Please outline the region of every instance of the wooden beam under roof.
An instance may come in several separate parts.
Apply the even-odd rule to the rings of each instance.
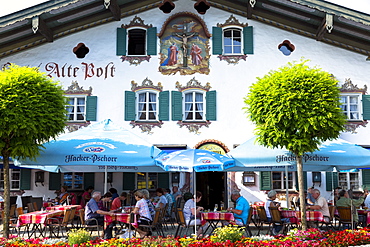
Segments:
[[[324,36],[324,35],[326,32],[326,17],[324,18],[323,19],[320,25],[317,30],[316,35],[316,39],[317,41],[321,41]]]
[[[37,20],[37,28],[37,32],[38,32],[45,37],[48,42],[53,42],[53,33],[44,21],[40,16],[35,16],[37,17],[33,17],[32,22],[32,27],[32,28],[36,28],[36,27],[33,26],[34,24],[33,25],[34,20]]]
[[[110,0],[109,10],[110,10],[114,19],[114,20],[119,21],[120,21],[121,17],[121,9],[117,1],[118,0]]]

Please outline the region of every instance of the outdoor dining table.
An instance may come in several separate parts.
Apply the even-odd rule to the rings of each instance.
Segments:
[[[236,222],[235,221],[235,219],[233,213],[225,212],[202,212],[201,215],[201,225],[205,225],[208,221],[209,224],[203,234],[207,234],[206,233],[208,229],[211,229],[211,234],[217,227],[218,223],[222,222],[223,221],[227,221],[230,223]]]
[[[115,213],[115,215],[113,216],[108,215],[104,215],[104,220],[105,226],[107,226],[114,222],[121,222],[125,224],[130,224],[137,229],[138,225],[137,217],[134,217],[134,222],[130,222],[130,213]]]
[[[320,222],[324,222],[325,220],[323,215],[322,212],[318,211],[307,210],[306,213],[306,219],[307,221]],[[297,221],[295,222],[290,221],[293,223],[299,224],[297,223],[301,222],[301,213],[300,211],[286,210],[287,211],[291,211],[295,212]],[[291,219],[291,220],[295,218],[293,217],[289,218]],[[288,216],[291,213],[287,213]],[[283,217],[283,212],[282,215]]]
[[[67,209],[74,208],[76,208],[76,213],[74,214],[78,214],[80,209],[82,209],[82,206],[80,205],[55,205],[57,206],[52,206],[46,207],[46,210],[49,211],[61,210],[63,211]]]
[[[63,215],[64,211],[62,210],[55,210],[51,211],[37,211],[23,214],[18,216],[17,226],[20,227],[24,225],[27,225],[27,231],[29,239],[34,233],[35,238],[36,236],[37,230],[43,238],[44,237],[43,232],[44,234],[45,227],[48,219],[53,218],[53,217]],[[29,231],[30,225],[33,224],[32,228],[31,233]]]
[[[357,209],[358,215],[362,215],[366,216],[367,220],[366,221],[366,225],[367,227],[370,223],[370,210],[362,209]]]

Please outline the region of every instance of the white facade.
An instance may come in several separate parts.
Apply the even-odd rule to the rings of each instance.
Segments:
[[[39,66],[41,71],[48,73],[66,89],[73,81],[77,81],[79,85],[85,89],[92,87],[92,95],[98,96],[97,111],[97,122],[109,118],[115,123],[133,132],[154,144],[185,144],[192,149],[196,144],[208,139],[216,140],[223,143],[231,150],[235,144],[240,144],[252,137],[254,127],[245,114],[243,109],[244,105],[243,98],[247,95],[249,86],[256,81],[256,77],[261,77],[270,71],[302,58],[310,60],[309,65],[318,66],[334,75],[342,85],[348,77],[359,87],[370,86],[368,79],[370,75],[370,62],[365,60],[363,55],[333,46],[244,17],[233,14],[236,19],[253,27],[254,54],[234,65],[220,60],[216,55],[212,55],[212,37],[209,42],[210,46],[209,75],[197,73],[190,75],[162,75],[159,71],[159,56],[152,56],[149,62],[145,61],[136,66],[122,60],[116,55],[116,29],[123,24],[128,24],[133,19],[134,15],[123,18],[119,21],[112,22],[74,33],[49,43],[14,54],[0,60],[1,65],[8,62],[35,67]],[[198,134],[190,132],[186,127],[180,128],[176,121],[163,121],[162,128],[154,127],[151,134],[143,133],[138,127],[132,128],[129,121],[124,121],[124,92],[131,90],[131,80],[139,84],[148,77],[155,85],[159,82],[163,85],[163,90],[176,91],[176,81],[185,86],[193,77],[204,86],[209,82],[212,90],[217,90],[217,120],[211,122],[208,128],[204,127],[200,129]],[[147,24],[152,24],[160,32],[163,24],[171,15],[184,11],[196,14],[205,22],[209,31],[219,23],[223,23],[230,17],[231,13],[215,8],[210,8],[205,15],[199,15],[193,7],[194,2],[187,0],[176,1],[176,8],[168,15],[163,14],[159,9],[153,9],[136,14]],[[259,177],[257,172],[256,186],[245,186],[241,184],[242,173],[236,173],[236,183],[249,202],[265,200],[265,195],[259,191]],[[369,145],[370,127],[359,127],[356,133],[343,133],[340,137],[351,142],[362,145]],[[33,182],[31,191],[26,191],[26,195],[54,197],[53,192],[48,190],[48,174],[46,174],[44,186],[35,187]],[[295,51],[289,56],[284,55],[276,48],[283,40],[288,40],[295,45]],[[82,59],[78,59],[71,50],[79,43],[84,43],[91,51]],[[99,173],[95,178],[95,189],[103,190],[103,173]],[[325,198],[330,199],[331,195],[325,188],[325,173],[322,173],[322,181],[320,189]],[[114,173],[113,187],[122,188],[118,173]],[[56,70],[50,71],[47,66],[59,66],[59,77]],[[311,173],[308,171],[308,186],[312,185]],[[86,64],[94,65],[94,76],[91,67],[87,69]],[[76,77],[71,74],[75,67]],[[158,39],[158,53],[160,44]],[[101,76],[96,75],[102,72]]]

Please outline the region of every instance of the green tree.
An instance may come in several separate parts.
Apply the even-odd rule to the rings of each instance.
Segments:
[[[3,157],[4,175],[4,208],[5,212],[3,222],[3,233],[4,237],[9,237],[9,215],[10,201],[9,158],[29,158],[34,159],[39,153],[43,143],[55,137],[64,130],[65,126],[66,116],[65,106],[67,102],[62,88],[44,73],[39,72],[38,68],[22,67],[13,64],[3,68],[0,72],[0,117],[1,121],[0,132],[0,150]]]
[[[302,155],[308,152],[313,152],[319,149],[319,145],[324,141],[336,139],[344,129],[345,117],[340,107],[340,103],[339,99],[340,93],[337,80],[330,74],[316,67],[312,68],[305,64],[309,60],[302,60],[298,62],[289,63],[275,71],[271,71],[262,78],[257,78],[257,82],[252,85],[249,94],[244,99],[247,106],[244,108],[250,117],[252,122],[256,124],[255,135],[256,133],[258,143],[267,147],[274,148],[284,148],[292,152],[297,158],[297,166],[299,193],[300,201],[305,202],[304,192]],[[301,204],[301,212],[303,229],[307,229],[306,214],[306,207]]]

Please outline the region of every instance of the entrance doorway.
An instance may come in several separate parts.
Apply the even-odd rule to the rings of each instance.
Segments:
[[[218,204],[220,210],[220,201],[224,202],[225,208],[227,200],[226,198],[227,192],[227,186],[226,182],[227,178],[227,172],[197,172],[196,175],[196,190],[201,192],[203,196],[199,204],[201,206],[205,209],[209,209],[213,211],[215,204]]]

